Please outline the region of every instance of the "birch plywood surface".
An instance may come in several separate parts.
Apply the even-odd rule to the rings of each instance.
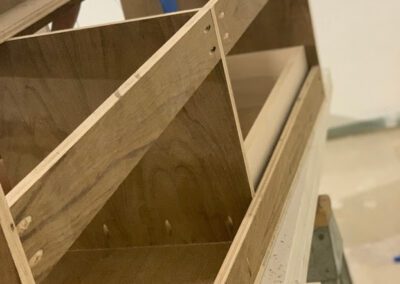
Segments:
[[[263,259],[266,253],[270,253],[276,228],[286,202],[287,197],[313,128],[324,99],[324,93],[319,68],[313,67],[310,72],[296,101],[265,173],[254,198],[241,225],[217,277],[217,283],[251,283],[255,281]]]
[[[124,249],[112,249],[88,251],[72,251],[67,253],[65,257],[43,283],[48,284],[100,284],[104,283],[111,284],[151,283],[164,284],[176,283],[187,284],[213,283],[229,247],[230,243],[214,243],[207,244],[172,246],[160,246]]]
[[[271,49],[293,46],[304,45],[306,49],[308,62],[311,66],[318,63],[315,48],[315,43],[310,12],[307,0],[268,0],[266,5],[260,12],[234,47],[231,53],[243,53]]]
[[[64,139],[130,76],[186,22],[194,14],[182,14],[139,21],[134,21],[113,25],[18,39],[6,42],[0,46],[0,153],[4,160],[10,181],[14,185],[24,177]]]
[[[29,258],[39,253],[43,252],[40,262],[32,268],[36,279],[40,280],[61,257],[86,227],[163,132],[220,60],[211,14],[207,11],[201,11],[190,20],[159,50],[142,66],[68,137],[7,195],[14,218],[18,221],[27,216],[32,216],[32,221],[29,227],[22,235],[23,244]]]
[[[2,0],[0,3],[0,13],[3,13],[19,4],[20,3],[21,3],[27,0]]]
[[[0,7],[0,43],[17,34],[21,31],[35,23],[50,14],[57,9],[68,2],[70,1],[68,0],[7,0],[1,0]]]
[[[221,64],[219,64],[203,83],[197,91],[148,152],[76,243],[76,248],[118,247],[124,246],[221,241],[231,240],[240,224],[251,199],[251,192],[247,177],[236,124]]]

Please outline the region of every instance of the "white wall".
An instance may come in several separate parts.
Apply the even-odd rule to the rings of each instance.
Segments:
[[[331,74],[333,93],[331,111],[336,116],[353,119],[368,119],[400,113],[400,0],[309,0],[312,13],[321,66],[329,69]]]

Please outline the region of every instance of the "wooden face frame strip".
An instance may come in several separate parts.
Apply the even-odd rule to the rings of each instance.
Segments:
[[[208,10],[203,10],[190,19],[186,24],[129,79],[91,115],[39,165],[11,191],[7,198],[15,219],[19,221],[29,218],[32,222],[21,237],[28,259],[40,255],[32,268],[35,279],[41,279],[66,251],[143,156],[214,67],[220,60],[217,40],[211,14]]]
[[[301,160],[314,125],[325,98],[320,71],[318,67],[313,67],[310,72],[297,99],[278,143],[262,180],[251,204],[241,225],[218,275],[215,283],[253,283],[255,280],[265,254],[269,251],[279,220],[276,215],[281,216],[293,180]]]

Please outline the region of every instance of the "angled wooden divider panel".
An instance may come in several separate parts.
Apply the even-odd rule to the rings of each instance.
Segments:
[[[268,0],[268,2],[251,24],[232,50],[232,53],[242,53],[293,46],[304,45],[306,49],[307,57],[310,66],[318,63],[317,55],[316,53],[314,36],[308,0]]]
[[[271,249],[272,239],[276,231],[277,224],[281,215],[288,194],[314,125],[325,97],[319,67],[313,67],[308,76],[294,106],[262,180],[252,202],[238,231],[216,279],[216,283],[253,283],[266,253]]]
[[[171,15],[98,27],[50,34],[41,36],[31,36],[8,41],[0,45],[0,153],[3,157],[10,181],[14,185],[22,179],[102,103],[181,27],[192,17],[194,13]]]
[[[43,256],[32,269],[36,279],[42,279],[72,244],[79,235],[157,139],[220,60],[211,14],[205,9],[194,16],[159,50],[70,135],[8,194],[7,198],[12,210],[13,215],[17,222],[29,216],[32,220],[30,226],[21,236],[23,244],[29,258],[38,254]]]
[[[74,248],[86,248],[119,247],[162,244],[224,241],[233,239],[251,200],[251,192],[247,176],[237,128],[221,62],[219,63],[188,102],[158,139],[79,239]]]
[[[43,18],[71,0],[5,0],[1,0],[0,7],[0,43],[17,34],[21,31]]]

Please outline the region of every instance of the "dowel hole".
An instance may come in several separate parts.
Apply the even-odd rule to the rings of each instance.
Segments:
[[[210,49],[209,54],[212,55],[214,54],[216,50],[216,46],[214,46]]]
[[[211,25],[207,25],[205,29],[204,28],[204,33],[208,33],[211,29]]]

